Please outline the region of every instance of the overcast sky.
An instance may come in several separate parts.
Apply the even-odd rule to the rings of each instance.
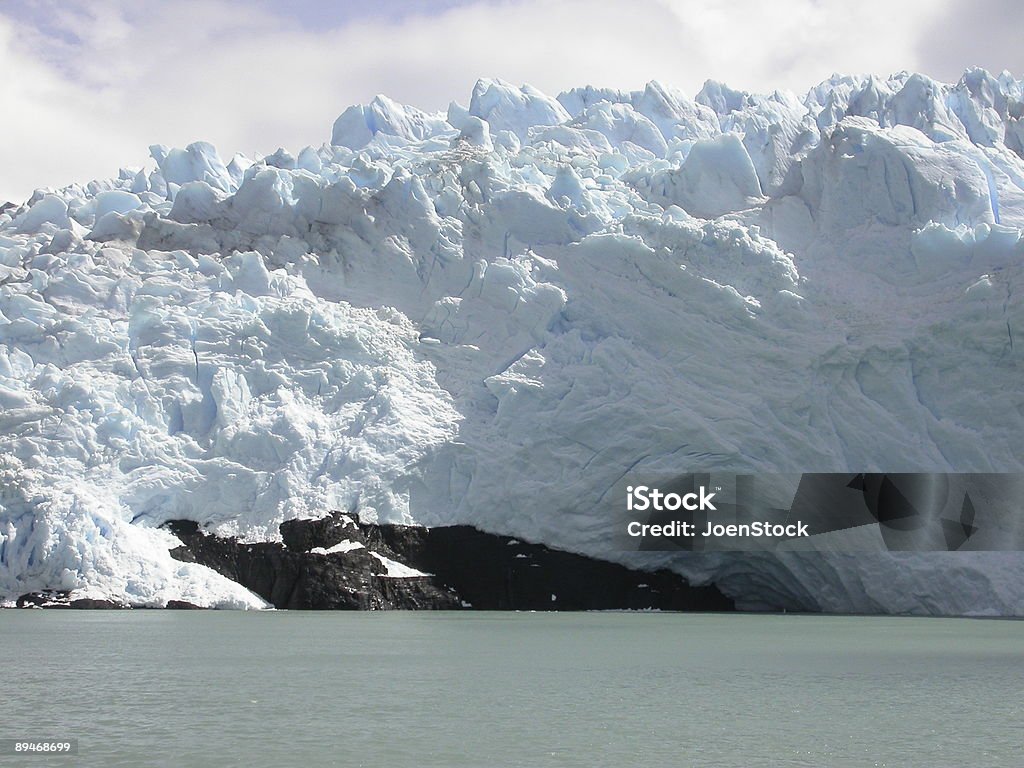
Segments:
[[[23,200],[36,188],[115,175],[118,167],[144,165],[152,142],[183,146],[196,138],[213,141],[227,158],[236,151],[266,153],[282,145],[294,151],[329,139],[333,119],[350,103],[364,103],[378,93],[427,109],[442,109],[453,99],[466,104],[473,82],[482,75],[531,84],[551,94],[582,83],[634,89],[655,78],[694,94],[708,77],[754,92],[786,87],[801,93],[835,71],[886,74],[908,68],[954,82],[965,67],[976,65],[1021,76],[1024,65],[1024,1],[1003,0],[521,0],[498,2],[440,0],[358,2],[235,0],[0,0],[0,199]]]

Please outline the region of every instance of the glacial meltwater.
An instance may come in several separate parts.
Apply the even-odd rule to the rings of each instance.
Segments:
[[[76,756],[0,755],[0,765],[238,767],[321,766],[384,768],[440,768],[698,766],[753,768],[760,766],[1007,766],[1024,764],[1024,621],[757,615],[598,613],[414,613],[114,611],[0,611],[4,674],[0,739],[77,740]]]

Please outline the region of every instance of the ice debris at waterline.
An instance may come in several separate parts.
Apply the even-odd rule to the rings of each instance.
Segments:
[[[209,532],[253,542],[278,540],[281,522],[341,510],[371,522],[466,525],[632,565],[668,566],[698,583],[715,583],[742,608],[1024,615],[1024,558],[1014,553],[710,555],[625,554],[613,548],[628,478],[704,472],[1017,471],[1024,469],[1021,269],[1024,219],[1024,81],[971,69],[955,86],[904,72],[888,78],[835,76],[800,98],[789,93],[750,94],[709,81],[695,99],[655,82],[634,93],[587,87],[552,96],[492,79],[478,82],[468,103],[434,115],[381,98],[343,111],[327,145],[226,161],[206,142],[179,149],[153,146],[151,167],[36,195],[0,213],[0,589],[5,599],[44,589],[138,605],[263,606],[264,600],[206,567],[170,558],[179,540],[159,525],[174,519],[196,520]]]

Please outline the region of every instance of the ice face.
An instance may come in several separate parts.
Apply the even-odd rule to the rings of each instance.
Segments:
[[[629,473],[861,471],[1020,471],[1024,466],[1024,398],[1019,383],[1020,278],[1024,213],[1021,82],[972,69],[955,86],[904,73],[888,78],[834,76],[799,99],[789,93],[749,94],[710,81],[695,99],[656,82],[635,93],[585,87],[553,97],[497,80],[479,81],[466,107],[432,115],[381,97],[340,115],[330,145],[225,162],[210,144],[152,148],[154,168],[37,195],[0,218],[0,596],[57,588],[151,606],[176,598],[210,606],[259,607],[263,602],[209,570],[171,560],[164,521],[182,517],[248,540],[276,539],[280,521],[344,510],[370,520],[426,524],[460,523],[637,565],[668,565],[699,581],[715,580],[744,606],[852,611],[1024,614],[1024,559],[1014,554],[845,556],[815,553],[675,558],[617,552],[613,535]]]

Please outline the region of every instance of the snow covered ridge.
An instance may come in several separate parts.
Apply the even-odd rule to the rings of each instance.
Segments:
[[[328,146],[225,162],[210,144],[152,148],[153,167],[47,193],[0,213],[0,597],[53,588],[147,606],[176,599],[211,606],[261,607],[264,601],[206,568],[170,559],[175,537],[157,526],[170,519],[196,519],[213,532],[256,540],[276,539],[280,521],[341,510],[383,522],[464,524],[620,561],[611,543],[629,480],[690,472],[1021,471],[1024,467],[1024,390],[1020,378],[1024,204],[1024,82],[972,69],[955,86],[904,73],[885,79],[835,76],[805,96],[745,94],[710,81],[695,99],[657,83],[632,93],[587,87],[552,96],[491,79],[478,82],[468,105],[431,115],[380,97],[339,116]],[[743,607],[800,607],[837,611],[1024,614],[1024,556],[1003,553],[861,557],[795,553],[790,556],[695,556],[666,563],[694,579],[715,581]]]

